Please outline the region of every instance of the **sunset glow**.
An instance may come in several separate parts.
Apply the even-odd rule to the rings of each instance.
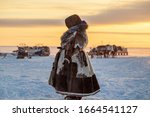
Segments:
[[[39,44],[54,46],[60,46],[60,37],[67,29],[64,23],[64,19],[70,15],[75,14],[80,15],[82,19],[87,21],[89,25],[87,32],[89,38],[89,42],[88,46],[92,46],[92,47],[96,46],[100,44],[115,44],[124,46],[129,47],[133,47],[150,48],[150,0],[91,0],[59,0],[55,1],[51,0],[43,0],[45,1],[37,0],[0,0],[0,46],[15,46],[21,44],[19,43],[24,43],[28,45],[34,45]]]

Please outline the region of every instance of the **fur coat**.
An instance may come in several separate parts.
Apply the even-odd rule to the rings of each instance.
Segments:
[[[82,23],[78,25],[72,27],[62,35],[61,40],[61,48],[59,52],[57,54],[55,60],[55,74],[52,81],[50,78],[51,82],[50,84],[56,89],[56,92],[61,94],[74,96],[85,96],[92,95],[98,92],[100,88],[95,75],[89,59],[87,53],[84,52],[84,48],[85,48],[88,42],[88,37],[87,39],[86,31],[87,25],[85,21],[82,21]]]

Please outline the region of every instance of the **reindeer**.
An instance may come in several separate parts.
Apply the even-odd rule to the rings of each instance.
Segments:
[[[128,55],[127,48],[124,48],[120,46],[112,45],[99,45],[101,46],[97,46],[96,48],[91,49],[89,53],[88,53],[91,57],[92,59],[94,56],[95,55],[99,57],[99,55],[102,59],[102,57],[107,58],[112,57],[113,58],[118,55]]]
[[[92,57],[90,58],[94,58],[94,55],[97,55],[97,50],[98,49],[94,48],[92,49],[88,52],[88,56],[89,55]]]
[[[25,57],[29,57],[30,58],[28,54],[28,53],[27,49],[28,51],[27,47],[18,47],[17,59],[24,59]]]

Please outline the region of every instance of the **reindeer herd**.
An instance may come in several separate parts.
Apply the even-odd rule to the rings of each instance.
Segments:
[[[98,46],[96,48],[92,48],[88,53],[88,55],[90,55],[92,59],[94,56],[95,56],[103,58],[107,58],[111,57],[114,58],[116,56],[121,55],[119,56],[123,55],[126,56],[124,55],[128,55],[128,53],[127,48],[125,48],[120,46],[112,45],[102,45]]]
[[[25,57],[30,58],[33,56],[49,56],[50,54],[50,48],[46,46],[35,46],[31,47],[27,46],[18,46],[18,50],[14,51],[17,53],[17,59],[24,59]]]
[[[100,45],[96,47],[91,49],[88,53],[89,57],[90,55],[92,59],[94,56],[102,58],[110,58],[110,57],[114,58],[116,56],[124,56],[128,55],[128,51],[127,48],[122,47],[120,46],[112,45],[106,44],[108,45]],[[23,58],[22,59],[26,57],[31,58],[33,56],[49,56],[50,54],[50,48],[46,46],[36,46],[32,47],[24,46],[18,46],[18,50],[12,52],[14,52],[13,54],[17,53],[17,59]],[[7,55],[7,52],[6,54],[4,53],[0,53],[0,57],[1,55],[4,59]]]

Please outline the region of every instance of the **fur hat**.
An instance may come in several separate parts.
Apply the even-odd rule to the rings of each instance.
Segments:
[[[68,17],[65,19],[65,23],[68,28],[70,28],[81,23],[82,21],[80,17],[78,15],[74,14],[75,15],[72,15]]]

